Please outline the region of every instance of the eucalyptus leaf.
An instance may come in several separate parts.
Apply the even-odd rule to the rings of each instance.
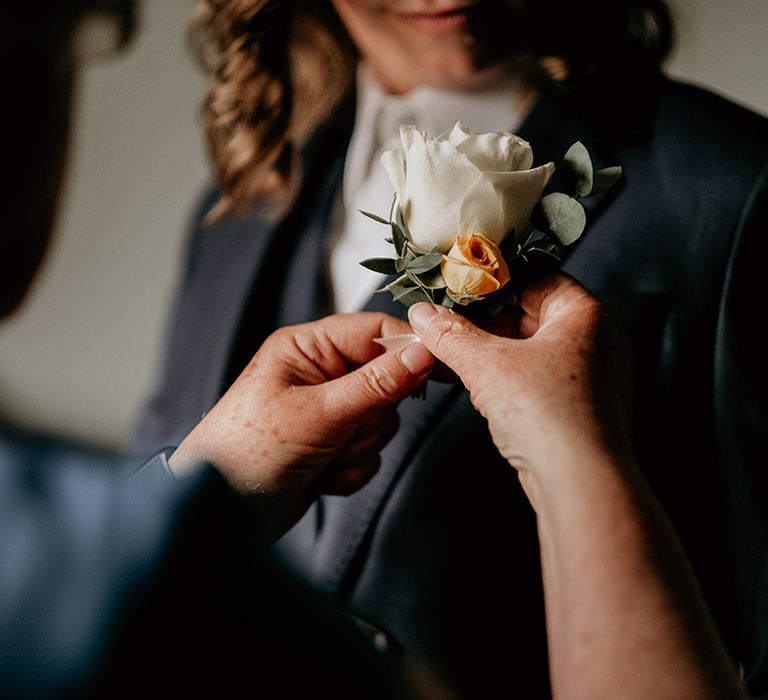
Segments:
[[[391,222],[382,217],[373,213],[362,210],[359,210],[361,214],[379,223],[389,226]]]
[[[565,194],[556,192],[546,196],[540,201],[537,213],[544,231],[552,234],[560,245],[567,246],[576,241],[584,231],[586,224],[586,214],[582,205],[575,199]]]
[[[419,289],[418,287],[412,284],[407,285],[398,286],[391,289],[393,300],[397,301],[401,298],[409,294],[414,291]]]
[[[398,206],[395,208],[394,223],[399,226],[406,236],[408,238],[410,238],[409,231],[408,227],[403,215],[401,207]]]
[[[394,242],[394,239],[390,237],[387,237],[384,239],[386,243],[391,244],[395,243]]]
[[[452,308],[453,307],[455,302],[453,300],[448,294],[446,294],[443,299],[441,303],[444,307],[448,308]]]
[[[593,187],[593,179],[594,171],[590,156],[585,146],[580,142],[576,142],[567,151],[561,164],[560,177],[561,183],[566,193],[572,196],[583,197],[589,195]]]
[[[604,168],[595,172],[593,185],[590,192],[590,196],[602,194],[617,182],[622,177],[622,170],[621,166],[614,166]]]
[[[413,285],[417,287],[422,287],[421,282],[419,276],[412,272],[408,270],[406,270],[405,274],[411,281]]]
[[[417,288],[413,288],[409,293],[398,296],[396,299],[407,306],[410,306],[419,302],[428,302],[432,304],[433,300],[423,289]]]
[[[369,258],[358,263],[365,268],[381,274],[391,275],[397,272],[397,260],[390,258]]]
[[[397,254],[402,257],[405,249],[407,239],[402,227],[395,222],[391,223],[392,236]]]
[[[402,258],[398,258],[395,262],[395,272],[399,273],[403,272],[406,268],[406,261]]]
[[[421,286],[431,289],[442,289],[446,287],[446,283],[441,272],[438,268],[437,270],[426,272],[418,275]]]
[[[418,274],[427,272],[438,266],[443,261],[443,256],[438,253],[428,253],[417,257],[412,261],[408,263],[407,268],[411,273]]]
[[[412,281],[410,279],[407,275],[403,275],[376,291],[378,292],[391,291],[396,288],[399,287],[412,285]]]

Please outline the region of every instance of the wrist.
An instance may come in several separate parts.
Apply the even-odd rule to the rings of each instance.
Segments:
[[[191,475],[201,470],[208,461],[195,446],[194,435],[194,430],[181,443],[170,456],[168,460],[168,465],[172,473],[178,478],[183,478]]]
[[[522,483],[536,511],[549,504],[561,508],[570,504],[578,504],[605,497],[617,489],[635,489],[642,480],[630,451],[628,447],[608,444],[598,436],[582,433],[569,436],[566,431],[552,432],[558,437],[540,441],[530,447],[527,453],[509,459],[511,465],[517,469]]]

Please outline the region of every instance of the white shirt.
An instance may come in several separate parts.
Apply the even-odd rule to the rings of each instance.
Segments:
[[[527,101],[520,99],[520,92],[512,81],[494,85],[492,89],[467,92],[452,92],[421,86],[402,96],[387,95],[381,88],[369,68],[361,64],[357,74],[357,101],[354,127],[345,162],[342,192],[331,220],[332,233],[329,239],[328,266],[335,310],[339,312],[357,311],[363,307],[372,293],[382,285],[385,277],[360,266],[358,262],[371,257],[394,257],[394,248],[383,239],[391,235],[387,227],[364,216],[357,210],[364,210],[388,218],[395,191],[378,159],[383,151],[400,148],[399,127],[402,123],[414,125],[434,136],[448,130],[458,121],[477,132],[498,131],[515,131],[527,112]]]

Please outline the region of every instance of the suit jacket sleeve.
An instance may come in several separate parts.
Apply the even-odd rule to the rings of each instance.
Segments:
[[[150,681],[154,691],[190,691],[213,686],[220,695],[239,695],[250,681],[282,688],[288,697],[307,696],[312,688],[340,697],[398,697],[396,671],[369,646],[359,632],[273,561],[254,505],[234,495],[218,474],[208,469],[189,479],[176,480],[154,472],[126,481],[123,471],[77,459],[56,462],[23,458],[21,450],[3,450],[0,446],[0,697],[108,697],[144,694]]]
[[[720,460],[724,467],[724,487],[731,515],[728,534],[735,559],[734,566],[743,648],[741,660],[748,689],[757,696],[768,696],[768,451],[765,438],[768,425],[768,307],[764,298],[765,265],[768,260],[768,164],[762,171],[746,201],[728,262],[716,335],[714,391],[714,421]]]

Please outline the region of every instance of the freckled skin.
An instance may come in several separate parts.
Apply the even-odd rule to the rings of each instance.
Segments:
[[[180,475],[202,461],[214,464],[238,489],[264,497],[267,508],[273,507],[276,528],[282,532],[299,518],[319,492],[345,496],[366,484],[379,467],[379,452],[397,429],[396,404],[420,387],[432,367],[433,359],[428,351],[419,345],[422,370],[415,376],[401,362],[399,353],[387,353],[371,339],[410,332],[410,325],[383,314],[360,313],[331,317],[318,322],[281,329],[268,339],[231,388],[182,443],[171,458],[171,468]]]
[[[496,447],[516,471],[536,515],[543,575],[552,695],[558,698],[644,700],[651,698],[693,698],[711,700],[746,697],[736,670],[723,644],[677,535],[633,458],[630,439],[631,355],[625,334],[586,290],[566,275],[554,275],[527,288],[521,295],[520,333],[510,339],[488,334],[457,314],[425,305],[411,309],[411,319],[424,344],[461,377],[471,394],[473,404],[487,419]]]
[[[629,450],[629,412],[631,385],[629,366],[605,347],[626,347],[627,342],[613,320],[606,316],[597,302],[585,290],[566,287],[549,294],[550,288],[543,283],[535,301],[522,300],[524,315],[518,320],[519,333],[526,341],[511,347],[507,338],[490,338],[485,344],[487,359],[479,351],[467,352],[464,378],[474,406],[484,415],[490,415],[489,422],[494,441],[501,454],[510,461],[518,460],[526,453],[537,453],[553,443],[553,434],[563,443],[571,436],[592,436],[599,441],[624,451]],[[452,329],[463,320],[458,315],[446,313],[431,325],[430,331],[432,342],[450,345]],[[622,380],[606,388],[605,383],[594,381],[594,373],[611,371]],[[539,327],[540,313],[559,319],[556,325]],[[602,345],[593,339],[610,337],[612,342]],[[546,305],[540,309],[535,306],[540,298],[546,298]],[[583,364],[588,370],[586,376],[575,369]]]

